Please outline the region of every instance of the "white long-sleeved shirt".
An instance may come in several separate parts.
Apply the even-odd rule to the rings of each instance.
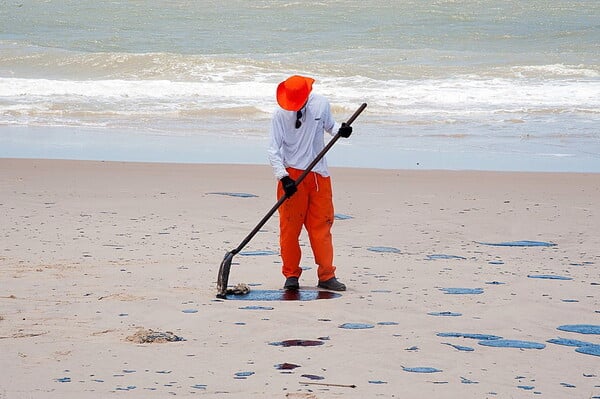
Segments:
[[[290,167],[304,171],[324,147],[324,132],[334,135],[340,128],[340,124],[335,121],[331,113],[331,108],[327,99],[321,95],[311,93],[305,106],[302,110],[301,125],[297,130],[295,126],[297,113],[279,108],[275,111],[272,120],[270,143],[268,150],[268,156],[277,180],[288,175],[285,167]],[[313,171],[325,177],[329,176],[326,160],[324,156],[314,167]]]

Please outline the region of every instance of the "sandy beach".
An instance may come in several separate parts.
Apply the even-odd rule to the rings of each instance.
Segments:
[[[215,297],[217,272],[225,252],[236,247],[274,204],[275,181],[269,166],[164,164],[0,159],[0,398],[153,398],[206,396],[228,398],[512,398],[600,398],[600,174],[419,171],[332,168],[336,220],[333,229],[338,278],[349,286],[339,297],[310,300],[252,300],[243,296],[220,301]],[[278,221],[276,215],[234,260],[229,283],[246,283],[258,297],[283,286],[278,249]],[[301,293],[316,294],[316,270],[305,235]],[[140,342],[131,338],[150,330],[158,336],[181,338],[173,342]]]

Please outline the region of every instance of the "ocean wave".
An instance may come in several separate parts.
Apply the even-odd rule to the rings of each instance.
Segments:
[[[600,113],[600,80],[554,80],[502,79],[471,79],[467,78],[381,81],[356,76],[320,79],[314,90],[330,97],[334,114],[349,114],[363,101],[369,104],[369,117],[375,123],[419,123],[426,121],[449,123],[453,120],[483,120],[488,119],[521,120],[528,115],[577,113],[594,116]],[[92,117],[97,114],[104,118],[112,115],[129,116],[198,118],[211,117],[268,119],[276,106],[274,93],[277,82],[258,75],[252,80],[231,80],[193,81],[104,79],[100,80],[76,80],[0,78],[0,116],[56,116],[64,115]]]
[[[95,80],[122,79],[128,80],[143,79],[182,81],[239,81],[259,74],[268,74],[260,62],[245,58],[239,55],[202,55],[167,53],[81,52],[11,43],[0,42],[0,50],[4,53],[0,60],[0,76],[8,76],[28,78],[43,78],[72,80],[74,78]]]
[[[479,123],[512,121],[513,125],[541,115],[581,114],[595,119],[600,112],[600,71],[596,65],[576,64],[481,66],[456,64],[446,69],[445,64],[429,65],[427,57],[446,59],[452,55],[441,50],[431,53],[427,49],[407,50],[391,49],[391,54],[370,48],[316,50],[278,54],[220,54],[205,55],[168,53],[82,52],[42,47],[15,42],[0,41],[0,116],[3,124],[49,123],[94,123],[96,117],[99,125],[118,121],[183,119],[197,122],[207,119],[242,119],[262,121],[268,119],[276,107],[275,90],[278,83],[294,72],[316,77],[314,90],[330,98],[334,114],[342,116],[351,114],[361,102],[367,102],[370,107],[364,119],[377,126],[404,124],[413,126],[448,125],[469,121]]]
[[[368,47],[311,49],[269,53],[193,54],[170,52],[83,52],[0,40],[0,76],[11,77],[60,79],[71,80],[75,78],[95,80],[106,79],[142,80],[146,79],[178,81],[235,82],[259,79],[274,82],[292,73],[310,74],[322,79],[362,77],[376,81],[412,80],[462,78],[483,79],[505,78],[554,79],[583,78],[596,79],[600,77],[600,67],[594,63],[567,64],[563,63],[542,64],[543,57],[531,56],[537,62],[528,64],[517,58],[511,62],[504,53],[490,53],[485,60],[478,60],[477,53],[428,48],[408,49],[394,48],[384,49]]]
[[[564,78],[568,77],[575,78],[600,78],[600,70],[587,65],[575,65],[553,64],[551,65],[540,65],[518,66],[511,67],[511,71],[515,74],[516,77],[551,78]]]

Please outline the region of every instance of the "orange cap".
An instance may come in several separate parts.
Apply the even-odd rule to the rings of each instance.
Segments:
[[[276,95],[278,104],[284,109],[290,111],[297,111],[301,109],[308,99],[309,95],[312,90],[312,85],[315,80],[311,78],[297,75],[293,75],[278,85]]]

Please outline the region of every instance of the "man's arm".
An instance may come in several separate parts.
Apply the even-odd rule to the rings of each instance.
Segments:
[[[328,100],[324,100],[326,101],[324,116],[324,130],[329,134],[333,136],[337,133],[341,125],[335,121],[331,112],[331,108],[330,104]]]
[[[268,149],[268,159],[273,168],[275,176],[278,180],[288,175],[283,161],[283,157],[281,151],[283,139],[283,131],[284,131],[281,119],[276,113],[272,119],[270,139],[270,143]]]

